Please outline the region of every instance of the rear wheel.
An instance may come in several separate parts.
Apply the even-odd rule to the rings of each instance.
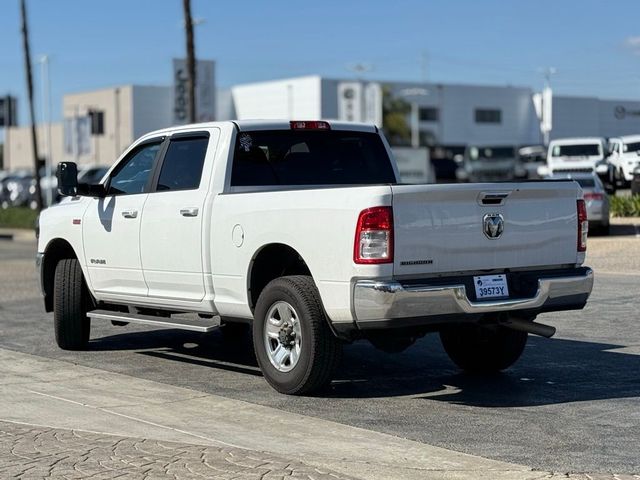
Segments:
[[[523,353],[528,337],[528,333],[497,326],[461,325],[440,332],[440,337],[444,348],[451,360],[463,370],[473,373],[487,373],[501,371],[513,365]]]
[[[342,348],[341,342],[334,336],[328,325],[317,289],[310,276],[288,276],[273,280],[264,288],[257,302],[253,327],[253,341],[257,360],[266,380],[273,388],[282,393],[299,395],[313,393],[329,384],[341,358]]]
[[[86,348],[90,334],[90,321],[86,314],[91,303],[90,294],[85,284],[81,268],[77,259],[62,259],[56,266],[54,281],[54,299],[53,303],[55,336],[57,345],[63,350],[80,350]]]

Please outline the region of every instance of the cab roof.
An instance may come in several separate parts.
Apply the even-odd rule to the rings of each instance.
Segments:
[[[552,140],[549,144],[558,145],[571,145],[594,144],[604,144],[604,139],[600,137],[573,137],[571,138],[561,138]]]

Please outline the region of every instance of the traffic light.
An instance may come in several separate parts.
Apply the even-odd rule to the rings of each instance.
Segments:
[[[15,97],[8,95],[4,97],[0,97],[0,127],[8,127],[17,125],[17,101]]]

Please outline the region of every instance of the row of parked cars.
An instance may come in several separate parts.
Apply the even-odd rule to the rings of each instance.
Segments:
[[[517,149],[515,146],[471,145],[466,148],[464,155],[457,155],[454,160],[457,164],[456,177],[459,182],[483,182],[510,181],[526,179],[573,179],[579,183],[583,189],[588,210],[589,223],[593,232],[605,234],[609,232],[609,203],[608,194],[615,193],[617,188],[630,188],[633,195],[640,194],[640,135],[614,137],[606,139],[597,137],[569,138],[552,140],[548,147],[540,146],[528,146]]]
[[[458,181],[483,182],[545,178],[558,174],[596,174],[610,192],[630,186],[637,190],[639,186],[636,178],[640,168],[640,135],[605,138],[596,137],[570,138],[552,140],[548,147],[537,145],[518,148],[514,146],[496,145],[468,145],[463,155],[457,155],[454,159],[457,164],[456,177]]]
[[[31,171],[25,170],[20,170],[12,172],[8,172],[0,170],[0,208],[5,209],[11,207],[27,207],[33,209],[37,209],[37,203],[35,195],[36,189],[36,182],[35,177]],[[44,167],[40,172],[40,183],[43,199],[45,206],[49,206],[49,199],[51,199],[51,203],[56,203],[60,198],[57,189],[57,181],[55,175],[47,176]],[[78,180],[83,183],[98,183],[107,171],[108,166],[88,166],[79,168]]]

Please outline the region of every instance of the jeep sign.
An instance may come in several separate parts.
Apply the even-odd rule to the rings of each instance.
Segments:
[[[215,95],[214,62],[206,60],[198,60],[196,64],[196,122],[214,121],[215,117]],[[186,66],[186,60],[182,59],[173,59],[174,98],[173,115],[175,124],[183,124],[188,123],[189,116],[188,87],[188,76]]]

